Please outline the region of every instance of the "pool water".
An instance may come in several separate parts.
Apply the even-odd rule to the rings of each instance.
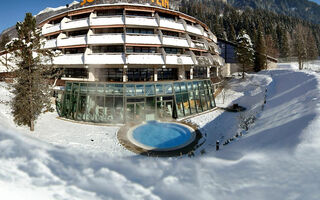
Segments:
[[[133,130],[132,135],[133,139],[142,144],[153,149],[166,149],[181,148],[189,144],[194,140],[194,136],[193,131],[185,126],[179,124],[173,123],[164,123],[153,121],[140,126]]]

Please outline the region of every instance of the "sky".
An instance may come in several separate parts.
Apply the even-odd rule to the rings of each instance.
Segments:
[[[15,25],[17,21],[23,21],[25,14],[25,13],[30,12],[34,15],[38,14],[41,10],[43,10],[48,7],[57,7],[72,3],[74,1],[72,0],[7,0],[5,1],[1,0],[0,11],[0,33],[4,30],[10,27]],[[316,2],[320,4],[320,0],[311,0],[315,2]]]
[[[38,14],[41,10],[43,10],[48,7],[57,7],[72,3],[74,1],[72,0],[4,0],[6,1],[2,0],[0,2],[1,3],[0,8],[0,33],[4,30],[10,27],[15,25],[18,21],[23,21],[24,17],[25,17],[25,13],[30,12],[34,15]]]

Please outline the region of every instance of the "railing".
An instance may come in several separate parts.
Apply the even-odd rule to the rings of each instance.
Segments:
[[[163,57],[161,53],[131,53],[127,55],[127,64],[158,64],[165,65]]]
[[[117,15],[115,16],[100,16],[91,18],[90,22],[90,26],[101,26],[118,25],[123,25],[124,23],[123,16],[121,15]]]
[[[52,48],[56,48],[57,46],[57,39],[53,39],[51,40],[47,40],[44,45],[43,48],[45,49]]]
[[[170,29],[174,29],[178,30],[185,31],[183,24],[175,21],[173,20],[171,20],[160,18],[160,27],[168,28]]]
[[[163,45],[171,46],[184,47],[189,47],[189,45],[187,39],[185,38],[170,36],[163,36]]]
[[[166,64],[179,65],[193,65],[195,64],[192,59],[190,55],[181,55],[171,54],[167,54],[166,59]]]
[[[124,34],[120,33],[110,33],[106,34],[97,34],[89,35],[88,40],[88,44],[123,44],[125,40],[124,39]]]
[[[84,64],[84,54],[82,53],[78,54],[67,54],[61,55],[57,57],[56,56],[53,60],[53,63],[59,65],[69,65],[80,64]]]
[[[68,46],[81,45],[85,45],[87,44],[86,35],[81,35],[79,36],[73,36],[71,37],[58,39],[57,44],[57,46]]]
[[[125,64],[125,57],[123,53],[92,53],[94,54],[89,54],[85,55],[85,64],[107,64],[105,63],[112,64]]]
[[[66,22],[62,23],[61,26],[61,30],[65,30],[78,28],[89,27],[89,18],[82,18],[84,19],[79,19]]]
[[[60,31],[60,23],[55,25],[48,24],[44,27],[42,29],[42,34],[45,35],[51,33],[57,32]]]
[[[138,16],[140,17],[134,16],[126,16],[126,20],[125,21],[126,25],[133,25],[146,26],[157,27],[158,25],[156,18],[152,17],[142,17]]]
[[[126,37],[126,43],[133,44],[131,43],[140,44],[161,44],[161,42],[159,36],[155,34],[127,34]]]

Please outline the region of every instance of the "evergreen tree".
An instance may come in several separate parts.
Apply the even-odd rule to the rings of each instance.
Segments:
[[[266,52],[266,46],[263,32],[261,23],[259,21],[258,27],[257,36],[255,44],[255,63],[254,69],[256,72],[261,71],[261,70],[266,68],[267,63]]]
[[[43,64],[52,63],[52,59],[55,54],[50,50],[41,49],[43,43],[40,37],[41,31],[36,28],[36,21],[31,13],[27,13],[23,23],[18,22],[16,26],[18,38],[14,40],[8,45],[8,49],[14,56],[16,58],[15,63],[17,67],[15,72],[16,76],[16,81],[12,88],[14,88],[13,93],[15,95],[11,103],[13,117],[16,124],[29,126],[31,131],[34,131],[34,123],[45,108],[48,110],[51,106],[50,101],[50,96],[48,79],[53,69],[53,65],[48,66]]]
[[[5,47],[8,42],[10,42],[10,38],[9,38],[8,34],[4,34],[1,36],[0,45],[0,51],[5,50]]]
[[[307,60],[313,60],[318,58],[319,53],[317,48],[317,44],[316,43],[315,38],[311,30],[308,31],[308,32],[306,44],[307,48]]]
[[[237,39],[237,44],[238,44],[236,52],[237,58],[238,61],[241,66],[242,77],[244,80],[245,74],[245,73],[252,70],[254,61],[254,55],[253,44],[252,44],[250,36],[245,32],[247,31],[242,30],[238,36]]]

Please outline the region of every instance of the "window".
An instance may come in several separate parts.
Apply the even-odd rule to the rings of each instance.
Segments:
[[[85,14],[76,15],[71,17],[73,21],[74,20],[75,20],[87,18],[90,16],[90,13],[83,13]]]
[[[156,48],[152,47],[127,47],[127,53],[156,53]]]
[[[102,69],[96,69],[96,73],[98,76],[99,81],[108,82],[108,81],[113,82],[122,82],[123,80],[123,69],[117,68],[106,68]]]
[[[205,67],[195,67],[193,70],[193,75],[194,79],[200,79],[207,78],[207,68]]]
[[[153,81],[154,71],[154,69],[146,68],[129,68],[127,72],[129,82],[130,81]]]
[[[169,54],[181,54],[182,53],[182,49],[178,48],[170,48],[166,47],[165,50],[166,53]]]
[[[63,72],[63,77],[72,78],[88,78],[88,70],[83,68],[65,68]]]
[[[123,46],[115,45],[111,45],[113,46],[93,46],[92,48],[92,52],[95,53],[115,53],[122,52],[124,51]]]
[[[99,34],[110,33],[123,33],[123,28],[103,28],[99,29],[96,29],[94,30],[95,34]]]
[[[77,54],[84,53],[86,49],[87,48],[67,48],[69,49],[65,49],[65,54]]]
[[[170,36],[179,37],[179,33],[178,32],[168,31],[163,31],[165,30],[162,31],[163,35]]]
[[[175,20],[175,16],[170,14],[160,12],[157,14],[161,17],[159,18],[163,18],[171,20]]]
[[[127,33],[132,34],[154,34],[154,29],[150,29],[134,28],[127,28],[126,31]]]
[[[164,69],[157,69],[158,75],[158,79],[159,81],[164,80],[178,80],[178,70],[175,68],[166,68]]]
[[[111,10],[111,9],[109,10],[105,10],[97,11],[97,16],[106,16],[119,15],[123,15],[123,10],[121,9],[115,9]]]
[[[84,30],[74,31],[68,33],[68,36],[75,36],[86,35],[88,33],[88,29]]]
[[[148,12],[138,11],[133,11],[127,10],[126,13],[126,15],[137,16],[145,16],[152,17],[152,12]]]

